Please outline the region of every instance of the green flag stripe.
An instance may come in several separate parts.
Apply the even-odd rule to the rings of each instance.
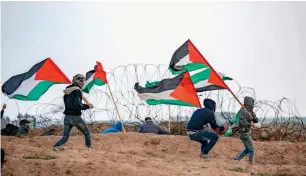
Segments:
[[[175,71],[169,67],[170,68],[168,68],[170,72],[174,75],[182,73],[186,71],[190,72],[193,71],[200,69],[207,68],[208,68],[208,66],[201,63],[189,63],[183,66],[186,70],[179,71]]]
[[[101,86],[105,84],[105,82],[100,79],[97,78],[93,80],[88,83],[82,90],[84,92],[89,93],[92,88],[94,85]]]
[[[39,100],[39,99],[52,85],[56,84],[60,84],[61,83],[57,83],[48,81],[43,81],[39,83],[32,89],[28,95],[25,95],[17,94],[12,97],[14,99],[22,100],[33,101]]]
[[[182,101],[176,100],[159,100],[150,99],[146,100],[146,103],[149,105],[156,105],[165,104],[178,105],[183,106],[187,106],[196,107],[193,105]]]

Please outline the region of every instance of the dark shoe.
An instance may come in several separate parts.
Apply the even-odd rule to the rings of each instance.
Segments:
[[[208,159],[208,154],[201,153],[199,156],[204,159]]]

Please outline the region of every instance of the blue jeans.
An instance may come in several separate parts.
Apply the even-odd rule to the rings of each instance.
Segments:
[[[91,147],[91,144],[90,131],[82,118],[79,116],[66,115],[64,118],[64,123],[63,134],[62,138],[52,147],[57,147],[63,145],[68,141],[70,134],[70,132],[73,126],[77,127],[83,134],[85,137],[85,141],[86,147]]]
[[[242,134],[241,133],[240,138],[244,144],[245,148],[235,159],[237,160],[241,160],[242,158],[248,154],[249,156],[249,161],[252,165],[254,161],[254,152],[255,154],[254,147],[252,141],[252,139],[250,133],[244,133],[246,134]]]
[[[214,146],[218,140],[219,136],[215,133],[203,130],[202,131],[192,134],[189,135],[190,140],[193,140],[198,142],[201,143],[201,153],[206,154],[210,153],[209,152]]]

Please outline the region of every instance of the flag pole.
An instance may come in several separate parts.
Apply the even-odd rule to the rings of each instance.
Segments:
[[[188,40],[190,43],[201,56],[205,62],[205,64],[207,64],[212,71],[216,73],[217,77],[219,80],[220,81],[224,83],[226,89],[229,90],[229,91],[240,105],[248,114],[250,118],[251,121],[253,119],[252,115],[248,112],[244,106],[238,98],[227,85],[221,78],[214,69],[205,58],[202,54],[200,51],[199,53],[199,51],[191,41],[189,38]]]
[[[170,129],[171,124],[170,119],[171,121],[171,116],[170,105],[168,105],[169,114],[169,118],[168,127],[169,133],[171,133],[171,127]]]
[[[82,98],[86,103],[88,106],[89,102],[86,97],[82,94]]]
[[[117,112],[118,117],[122,124],[123,132],[127,132],[126,131],[124,127],[123,122],[120,116],[119,111],[115,102],[112,92],[108,83],[107,82],[107,86],[110,92],[113,102]]]

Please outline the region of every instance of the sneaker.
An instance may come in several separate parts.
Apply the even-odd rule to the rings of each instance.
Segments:
[[[208,159],[208,154],[201,153],[199,156],[204,159]]]
[[[50,149],[53,151],[64,151],[66,149],[63,147],[54,147]]]

